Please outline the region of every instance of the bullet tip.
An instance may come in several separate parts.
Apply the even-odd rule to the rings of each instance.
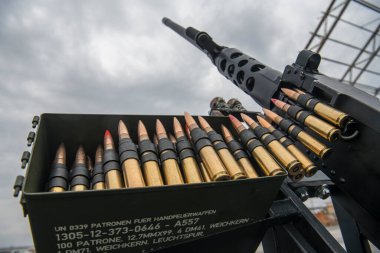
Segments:
[[[263,118],[264,117],[258,116],[257,117],[257,118],[259,122],[262,126],[266,128],[270,127],[270,123]]]
[[[105,132],[104,137],[112,137],[112,136],[109,130],[107,129]]]
[[[227,116],[230,118],[228,119],[232,120],[236,120],[236,118],[232,115],[231,114]]]

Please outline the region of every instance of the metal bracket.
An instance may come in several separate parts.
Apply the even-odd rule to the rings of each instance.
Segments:
[[[25,169],[26,165],[29,161],[31,155],[29,151],[24,151],[21,158],[21,164],[22,162],[21,167],[23,169]]]
[[[29,132],[29,133],[27,137],[27,146],[30,147],[34,141],[35,139],[35,134],[36,136],[35,132],[31,132],[33,131]]]
[[[23,185],[24,179],[24,177],[20,175],[18,175],[15,180],[14,186],[13,187],[14,191],[13,195],[14,197],[18,197]]]
[[[40,119],[39,116],[34,116],[32,120],[32,128],[36,128],[36,127],[38,124]]]

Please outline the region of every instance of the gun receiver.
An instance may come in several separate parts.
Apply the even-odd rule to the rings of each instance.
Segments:
[[[344,207],[355,220],[367,238],[379,245],[380,231],[380,196],[375,193],[379,191],[380,179],[380,161],[378,157],[380,148],[380,103],[377,98],[356,88],[319,73],[318,68],[321,59],[320,55],[308,50],[302,50],[299,54],[295,63],[286,66],[283,73],[273,69],[266,65],[234,48],[220,46],[214,42],[208,34],[189,27],[185,29],[169,19],[164,18],[163,23],[172,29],[195,46],[207,54],[220,73],[249,95],[263,108],[272,109],[284,116],[285,114],[275,109],[270,99],[275,98],[294,105],[293,101],[287,98],[280,88],[298,89],[308,92],[310,97],[322,102],[331,107],[349,115],[353,118],[347,121],[341,129],[342,133],[338,141],[331,144],[319,137],[320,142],[328,145],[333,151],[330,157],[326,160],[322,160],[317,157],[312,157],[318,166],[335,184],[332,190],[333,201]],[[318,113],[317,108],[316,113],[323,116],[323,111]]]

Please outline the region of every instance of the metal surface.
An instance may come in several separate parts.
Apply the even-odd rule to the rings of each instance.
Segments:
[[[334,43],[336,48],[335,52],[340,52],[340,49],[344,49],[347,55],[356,55],[352,61],[338,60],[339,55],[330,54],[329,58],[323,57],[322,59],[330,62],[330,66],[338,65],[346,67],[341,76],[337,70],[336,74],[336,78],[342,82],[359,88],[369,92],[373,95],[378,96],[380,87],[376,82],[380,73],[368,68],[375,58],[379,57],[380,44],[378,39],[380,35],[379,30],[379,25],[375,28],[369,28],[369,25],[379,23],[380,7],[373,3],[362,0],[344,0],[340,1],[332,0],[321,18],[315,30],[311,33],[311,37],[306,44],[305,49],[315,50],[319,52],[330,42]],[[352,29],[352,33],[356,32],[360,36],[367,36],[359,32],[371,34],[363,45],[354,45],[351,41],[347,41],[343,38],[331,38],[335,30],[340,29],[340,24],[344,24]],[[377,14],[373,20],[369,21],[364,20],[360,23],[351,19],[344,19],[343,17],[346,12],[354,9],[358,12],[365,12],[369,15],[375,12]],[[358,81],[363,77],[363,79],[370,80],[370,84],[360,84]]]

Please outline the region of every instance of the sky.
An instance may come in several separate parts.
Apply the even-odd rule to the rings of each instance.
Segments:
[[[303,49],[323,10],[327,7],[330,1],[304,1],[300,0],[282,1],[219,0],[158,1],[0,1],[0,126],[0,226],[0,247],[32,244],[28,221],[22,215],[19,200],[11,197],[15,176],[24,173],[20,168],[20,156],[26,148],[26,137],[31,128],[32,116],[46,113],[175,114],[180,114],[187,110],[193,114],[207,114],[212,97],[237,98],[250,110],[259,110],[259,106],[248,96],[221,75],[206,56],[161,23],[162,17],[166,16],[184,26],[191,26],[206,31],[220,44],[236,48],[282,72],[286,64],[294,63],[299,50]]]

